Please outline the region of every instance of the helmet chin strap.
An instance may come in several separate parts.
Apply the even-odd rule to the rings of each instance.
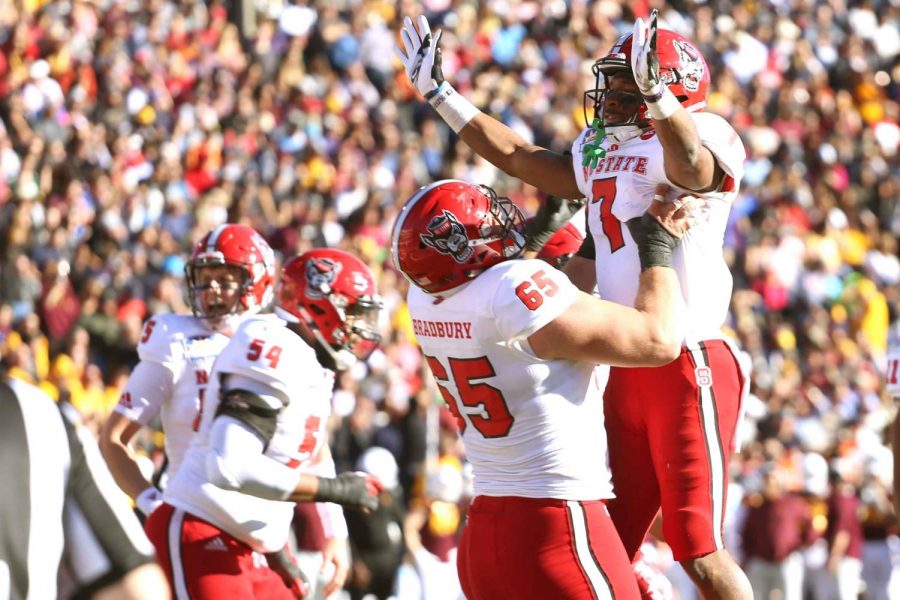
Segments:
[[[249,317],[260,312],[259,306],[253,306],[248,309],[241,312],[236,310],[230,313],[218,316],[210,317],[200,317],[207,326],[212,330],[221,333],[228,331],[232,334],[244,320]],[[236,308],[241,304],[239,299],[234,307]]]
[[[209,329],[219,333],[223,333],[227,331],[234,332],[240,324],[242,319],[247,313],[233,313],[214,317],[200,317],[202,321],[206,324]]]
[[[641,127],[635,123],[629,123],[618,125],[604,125],[601,117],[595,117],[589,126],[595,133],[593,140],[584,145],[583,150],[582,166],[592,169],[596,168],[600,159],[605,157],[607,151],[600,147],[604,140],[608,139],[616,143],[621,143],[643,134],[648,127]]]
[[[614,125],[606,127],[606,137],[617,143],[622,143],[642,134],[647,128],[642,128],[636,124],[630,123],[632,124]]]
[[[299,306],[299,311],[304,323],[314,336],[317,341],[333,360],[337,371],[343,371],[352,368],[358,361],[357,357],[350,351],[345,348],[336,351],[324,338],[321,332],[314,322],[305,308]]]

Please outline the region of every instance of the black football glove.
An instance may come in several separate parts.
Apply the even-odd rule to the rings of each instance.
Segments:
[[[554,233],[566,225],[571,219],[586,203],[586,199],[570,200],[559,198],[555,196],[549,196],[540,206],[535,216],[526,224],[525,231],[526,242],[524,250],[538,252],[547,243]]]
[[[284,583],[291,591],[296,599],[301,600],[307,596],[310,588],[309,581],[286,547],[280,551],[265,554],[266,559],[270,569],[279,575]]]
[[[357,472],[349,472],[341,474],[334,478],[318,477],[319,489],[313,499],[318,502],[331,502],[344,506],[374,510],[378,505],[378,496],[383,489],[383,485],[375,478],[368,474]]]
[[[655,217],[645,212],[642,216],[630,219],[626,223],[630,232],[638,247],[639,257],[642,271],[655,266],[672,267],[672,254],[679,241],[678,237],[669,232]]]

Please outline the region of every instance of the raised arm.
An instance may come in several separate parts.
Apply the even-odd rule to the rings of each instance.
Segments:
[[[449,82],[445,81],[441,68],[441,57],[439,43],[442,31],[432,35],[427,19],[423,16],[418,17],[418,27],[406,16],[400,34],[403,48],[397,48],[397,53],[413,85],[448,124],[475,152],[506,173],[530,184],[547,193],[566,198],[578,198],[582,196],[578,189],[570,157],[527,142],[519,135],[501,122],[483,113],[457,92]]]
[[[532,351],[540,358],[582,360],[621,366],[655,366],[669,363],[679,355],[682,339],[679,325],[682,303],[680,286],[672,266],[672,252],[685,228],[686,218],[680,207],[655,202],[652,211],[671,211],[663,216],[666,226],[649,213],[626,223],[638,244],[642,270],[637,297],[633,308],[601,300],[582,292],[565,312],[529,337]]]
[[[660,77],[657,50],[657,12],[654,8],[648,25],[638,18],[635,24],[632,39],[632,69],[635,81],[642,94],[658,138],[663,149],[665,173],[669,180],[684,188],[700,192],[713,191],[721,183],[724,173],[710,150],[703,146],[695,122]]]
[[[543,147],[528,143],[513,130],[501,122],[479,111],[477,115],[459,132],[460,138],[478,154],[506,173],[523,181],[549,194],[569,199],[580,198],[582,195],[577,186],[570,156],[557,153]],[[469,102],[457,94],[457,98]]]

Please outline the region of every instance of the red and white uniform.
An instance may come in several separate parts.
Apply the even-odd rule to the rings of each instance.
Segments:
[[[219,402],[219,390],[223,376],[242,375],[280,392],[278,396],[288,399],[279,414],[277,430],[264,452],[267,457],[300,470],[318,453],[326,439],[325,429],[329,415],[334,373],[319,365],[313,349],[272,314],[249,318],[238,330],[215,364],[210,381],[210,390],[202,414],[200,426],[182,468],[171,481],[164,494],[166,502],[211,522],[260,552],[273,552],[281,549],[287,541],[294,504],[260,498],[218,487],[208,481],[206,460],[211,448],[210,432]]]
[[[167,472],[170,476],[177,471],[198,425],[200,406],[206,396],[210,381],[209,374],[216,357],[229,341],[228,337],[207,327],[203,320],[190,315],[163,314],[152,317],[146,322],[137,349],[140,361],[129,378],[115,411],[130,420],[145,426],[159,414],[165,437],[165,449],[168,460]]]
[[[603,387],[607,368],[576,361],[544,361],[533,354],[526,338],[570,308],[578,291],[562,273],[540,260],[515,260],[496,264],[439,301],[412,285],[407,299],[415,333],[445,400],[456,418],[474,473],[476,494],[460,544],[458,563],[461,583],[468,599],[508,597],[526,598],[637,597],[637,588],[603,501],[612,495],[606,460],[606,438],[596,426],[603,421]]]
[[[704,146],[712,152],[725,175],[718,191],[699,194],[678,187],[665,176],[662,146],[653,130],[621,143],[602,142],[606,154],[593,169],[582,166],[582,146],[592,140],[593,130],[586,129],[573,145],[573,164],[579,188],[588,199],[588,226],[595,245],[598,290],[602,298],[633,307],[641,271],[637,248],[624,222],[644,213],[650,205],[657,185],[664,182],[674,189],[669,199],[688,192],[705,200],[696,223],[684,237],[672,257],[686,306],[685,341],[681,358],[657,369],[612,369],[606,393],[606,422],[610,446],[610,463],[617,500],[609,506],[630,557],[634,557],[661,503],[666,536],[678,560],[701,556],[723,548],[721,525],[724,514],[728,456],[732,450],[745,376],[721,331],[730,301],[733,280],[721,253],[728,215],[743,173],[744,148],[735,130],[719,115],[691,112]]]
[[[595,244],[598,289],[603,299],[632,307],[637,293],[640,271],[638,251],[625,222],[646,212],[652,201],[656,186],[663,182],[673,188],[671,199],[686,192],[706,200],[702,220],[687,232],[673,254],[673,262],[687,306],[686,338],[696,340],[722,338],[721,327],[726,318],[732,290],[732,278],[722,254],[723,239],[731,205],[737,194],[737,183],[743,175],[744,149],[737,133],[723,118],[709,113],[691,113],[704,145],[711,151],[726,174],[721,191],[699,194],[680,188],[667,179],[664,170],[663,150],[653,130],[620,144],[605,142],[600,146],[607,151],[594,170],[582,166],[582,145],[593,138],[587,128],[573,145],[573,161],[579,189],[588,199],[588,225]]]
[[[171,578],[177,597],[240,597],[245,592],[260,597],[282,597],[288,590],[275,573],[269,570],[258,553],[274,552],[283,548],[288,539],[294,506],[292,502],[267,499],[217,486],[208,460],[222,451],[216,447],[215,428],[223,425],[216,420],[221,389],[247,389],[260,394],[269,404],[266,408],[279,410],[274,435],[253,454],[222,456],[228,470],[238,471],[241,463],[278,470],[307,468],[325,444],[334,374],[320,365],[313,349],[274,315],[252,316],[242,324],[217,360],[210,377],[210,388],[203,409],[200,424],[182,465],[165,490],[165,504],[153,513],[147,523],[148,534],[156,546],[163,566]]]

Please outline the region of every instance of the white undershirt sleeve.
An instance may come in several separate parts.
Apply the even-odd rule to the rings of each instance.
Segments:
[[[164,364],[147,360],[141,360],[135,367],[129,377],[121,397],[128,399],[121,401],[114,410],[130,420],[145,425],[159,412],[163,404],[172,394],[174,387],[174,372]]]

